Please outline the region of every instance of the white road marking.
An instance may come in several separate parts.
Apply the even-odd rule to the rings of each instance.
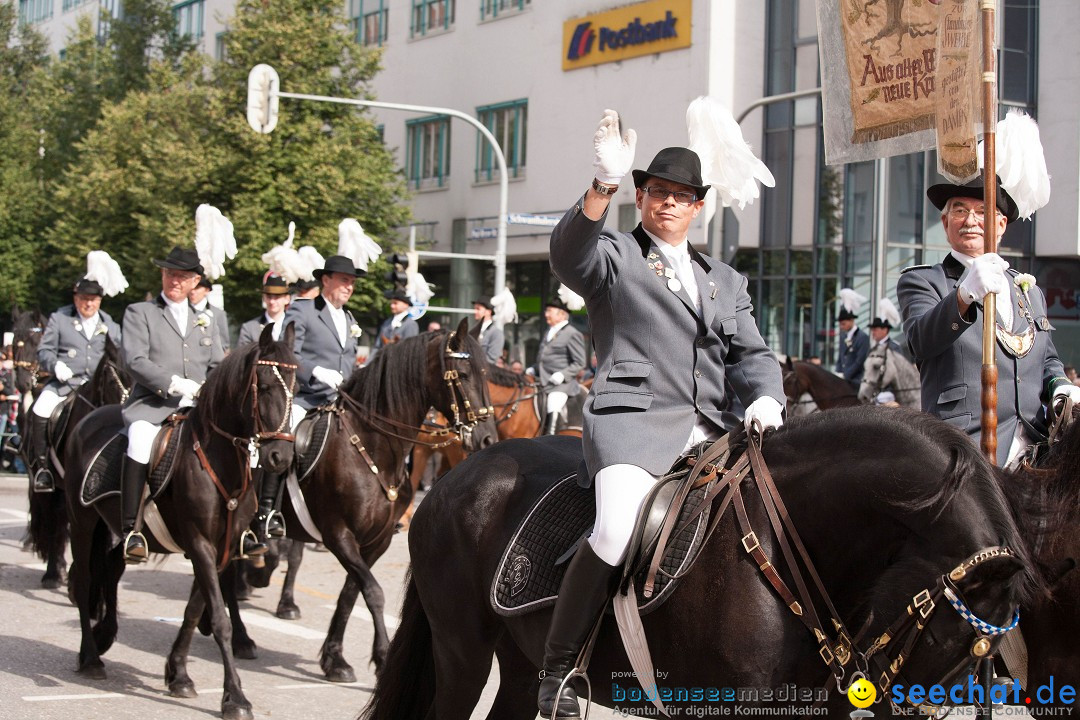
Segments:
[[[315,640],[324,640],[325,632],[316,631],[293,622],[278,619],[249,613],[244,613],[243,618],[244,625],[257,627],[304,639]],[[156,621],[180,625],[183,618],[171,618],[159,616],[152,618]]]
[[[354,607],[351,616],[369,622],[373,623],[373,619],[369,610],[365,607]],[[384,614],[384,620],[385,624],[388,629],[397,629],[401,621],[396,617]],[[336,609],[336,605],[325,605],[322,607],[330,609]]]
[[[23,510],[16,510],[8,508],[0,508],[0,513],[19,520],[25,523],[28,519],[28,512]]]
[[[104,699],[115,698],[122,698],[126,696],[118,693],[95,693],[91,694],[55,695],[23,696],[22,700],[29,702],[62,701],[73,701]]]
[[[280,685],[274,686],[274,689],[283,690],[323,688],[340,688],[338,687],[368,689],[366,685],[360,682],[348,683],[339,683],[323,682],[321,683],[308,683]]]

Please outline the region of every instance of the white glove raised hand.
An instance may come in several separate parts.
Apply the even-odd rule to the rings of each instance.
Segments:
[[[312,371],[312,375],[314,378],[336,390],[343,381],[343,375],[338,371],[320,366],[315,366]]]
[[[620,138],[619,131],[619,117],[617,111],[606,109],[594,136],[595,160],[594,158],[595,178],[602,183],[617,185],[629,173],[634,161],[637,135],[633,129],[628,129]]]
[[[556,371],[549,376],[549,383],[553,385],[558,385],[563,384],[565,380],[565,375],[560,371]]]
[[[167,391],[170,396],[180,396],[185,397],[190,401],[197,395],[202,385],[198,381],[174,375],[171,378],[170,384]]]
[[[1062,384],[1055,388],[1052,395],[1051,403],[1056,405],[1058,402],[1062,402],[1066,398],[1070,398],[1075,404],[1080,404],[1080,387],[1070,384]]]
[[[754,401],[745,409],[744,424],[748,432],[751,430],[755,419],[761,424],[763,432],[772,429],[776,429],[783,425],[783,419],[782,414],[783,408],[779,402],[770,396],[761,396]]]
[[[59,360],[54,364],[53,374],[56,380],[61,383],[67,383],[73,376],[73,372],[63,361]]]
[[[1009,267],[1008,262],[995,253],[988,253],[975,258],[971,265],[961,278],[958,289],[962,300],[968,303],[981,303],[988,293],[993,292],[1008,298],[1009,293],[1008,282],[1005,271]]]

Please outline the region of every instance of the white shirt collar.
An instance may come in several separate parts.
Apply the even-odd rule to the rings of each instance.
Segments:
[[[397,328],[401,326],[405,318],[408,314],[408,310],[404,311],[404,312],[396,314],[393,316],[391,325],[393,328]]]
[[[850,341],[858,330],[858,326],[853,326],[851,330],[846,333],[845,339]]]
[[[179,302],[172,302],[163,292],[161,296],[167,307],[175,312],[181,311],[186,312],[190,304],[186,299]]]
[[[550,341],[560,329],[568,324],[569,322],[567,319],[554,325],[549,327],[546,337],[547,340]]]
[[[485,330],[493,324],[493,319],[487,318],[481,321],[480,331],[482,334]]]
[[[963,254],[955,250],[950,250],[950,255],[959,262],[966,268],[970,268],[971,264],[973,263],[974,257]]]
[[[673,245],[664,241],[654,234],[642,227],[647,236],[670,258],[680,255],[689,256],[688,242],[685,236],[682,241],[677,244]]]
[[[192,303],[192,305],[195,309],[195,310],[200,312],[206,310],[208,303],[208,297],[204,297],[203,300],[198,303]]]

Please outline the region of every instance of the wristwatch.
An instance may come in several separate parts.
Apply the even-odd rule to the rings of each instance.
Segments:
[[[613,195],[618,191],[619,185],[610,185],[604,184],[594,178],[592,182],[592,189],[597,193],[603,195]]]

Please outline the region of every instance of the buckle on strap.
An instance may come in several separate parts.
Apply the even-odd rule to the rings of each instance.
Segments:
[[[934,610],[936,606],[927,589],[924,589],[913,597],[914,609],[918,611],[920,616],[923,620],[927,619]],[[909,614],[913,614],[913,610],[909,608]]]
[[[751,531],[742,538],[742,543],[744,548],[747,553],[751,553],[760,548],[759,542],[755,532]]]

